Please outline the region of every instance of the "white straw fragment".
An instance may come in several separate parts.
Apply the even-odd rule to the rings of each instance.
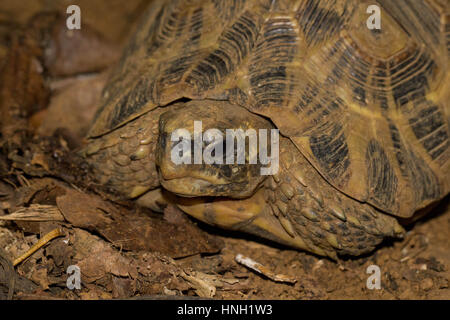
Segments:
[[[281,274],[276,274],[272,271],[270,270],[266,267],[250,258],[242,255],[243,254],[237,254],[235,258],[236,262],[237,262],[258,273],[262,274],[272,280],[276,282],[295,283],[297,282],[297,279]]]

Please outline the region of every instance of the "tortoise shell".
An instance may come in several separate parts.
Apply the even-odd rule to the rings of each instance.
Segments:
[[[445,0],[377,0],[381,13],[381,29],[369,29],[366,23],[370,16],[366,9],[375,1],[341,0],[272,0],[194,1],[170,1],[154,1],[149,8],[104,91],[103,103],[97,114],[90,132],[92,138],[103,135],[154,109],[182,99],[207,99],[226,100],[270,119],[285,137],[289,137],[318,172],[338,190],[357,200],[368,203],[383,211],[401,217],[409,217],[416,211],[445,196],[450,188],[450,65],[450,3]]]

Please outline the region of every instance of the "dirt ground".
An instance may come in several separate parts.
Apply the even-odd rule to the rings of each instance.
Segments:
[[[76,152],[82,147],[89,122],[95,111],[110,68],[119,57],[124,44],[137,18],[149,1],[135,0],[124,2],[120,0],[62,1],[29,0],[25,1],[1,1],[0,6],[0,152],[0,299],[96,299],[189,296],[218,299],[450,299],[450,206],[448,197],[427,216],[408,226],[406,237],[401,241],[385,242],[373,253],[359,258],[344,258],[337,262],[241,234],[217,229],[191,219],[175,208],[167,208],[163,214],[140,208],[130,202],[112,202],[109,195],[94,187],[89,179],[89,169]],[[81,35],[68,32],[65,28],[65,8],[72,3],[81,5],[84,23]],[[67,286],[74,283],[69,272],[76,264],[81,272],[81,289],[70,290]],[[372,274],[370,265],[379,267],[381,287],[369,289],[367,283]],[[260,263],[261,274],[237,261],[238,254]],[[27,257],[23,255],[41,243],[42,247]]]

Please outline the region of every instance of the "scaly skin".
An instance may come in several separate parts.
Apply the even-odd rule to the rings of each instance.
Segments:
[[[116,194],[130,198],[134,198],[149,190],[157,187],[160,185],[155,163],[155,152],[157,140],[159,115],[165,110],[160,108],[148,113],[123,127],[97,139],[91,140],[89,144],[82,152],[92,166],[95,177],[99,185],[103,186],[111,193]]]
[[[324,180],[311,166],[289,139],[282,139],[280,143],[280,170],[279,174],[269,178],[266,184],[265,194],[272,213],[280,217],[282,221],[286,218],[286,232],[290,229],[301,237],[310,250],[321,255],[323,251],[329,256],[333,256],[335,251],[341,254],[359,255],[371,251],[386,237],[396,237],[401,236],[403,230],[394,218],[378,211],[369,205],[358,202],[337,191]]]

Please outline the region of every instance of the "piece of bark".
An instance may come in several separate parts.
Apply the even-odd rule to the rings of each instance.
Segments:
[[[223,246],[223,241],[201,230],[188,219],[181,224],[173,224],[167,221],[124,209],[120,210],[108,202],[95,195],[90,195],[68,189],[66,195],[57,198],[57,205],[66,219],[74,226],[98,232],[116,246],[125,250],[138,251],[155,251],[163,253],[175,258],[187,256],[199,253],[217,253]]]
[[[15,221],[32,221],[36,222],[49,221],[64,221],[64,218],[60,211],[56,206],[48,205],[33,204],[28,207],[24,207],[8,215],[0,216],[0,220]]]

